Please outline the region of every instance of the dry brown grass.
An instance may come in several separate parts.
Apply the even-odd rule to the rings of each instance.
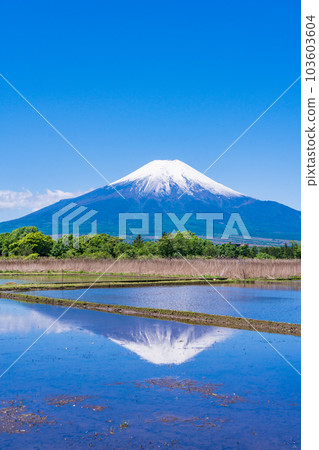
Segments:
[[[125,273],[163,275],[167,276],[174,275],[194,276],[205,275],[240,279],[255,278],[274,279],[279,278],[300,277],[301,273],[301,265],[300,260],[286,260],[228,259],[217,259],[213,260],[193,259],[188,261],[181,259],[160,259],[142,260],[120,259],[114,263],[114,260],[80,259],[57,259],[43,258],[39,260],[30,260],[26,261],[16,259],[0,260],[0,271],[21,272],[73,271],[78,272],[83,271],[93,273],[103,273],[108,267],[112,266],[108,271],[112,273]]]

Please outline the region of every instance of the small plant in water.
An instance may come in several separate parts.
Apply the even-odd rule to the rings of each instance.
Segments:
[[[129,427],[129,425],[127,421],[125,421],[121,424],[120,425],[120,429],[125,429]]]

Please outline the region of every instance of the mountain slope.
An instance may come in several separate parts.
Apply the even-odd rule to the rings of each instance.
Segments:
[[[152,236],[154,232],[154,213],[163,213],[163,231],[172,231],[177,229],[166,213],[174,213],[180,218],[186,213],[192,214],[186,224],[186,228],[202,236],[206,236],[206,224],[204,220],[196,220],[196,213],[223,213],[223,219],[214,223],[214,236],[219,237],[224,230],[229,218],[232,213],[239,213],[247,229],[252,237],[287,239],[300,239],[300,212],[279,203],[271,201],[261,201],[235,191],[218,183],[182,162],[177,160],[169,161],[153,161],[108,186],[97,189],[74,199],[64,200],[18,219],[0,223],[0,232],[10,231],[21,226],[34,225],[47,234],[52,234],[52,215],[72,202],[87,209],[83,214],[91,209],[98,212],[93,218],[97,220],[97,232],[104,232],[115,235],[119,234],[119,213],[150,213],[150,223],[148,235]],[[90,222],[84,222],[80,229],[83,234],[90,232],[91,228]],[[136,221],[129,226],[142,226]],[[70,225],[75,220],[82,215],[71,220]],[[68,214],[61,216],[60,220]]]

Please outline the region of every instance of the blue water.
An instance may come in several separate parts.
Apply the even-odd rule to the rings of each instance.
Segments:
[[[24,432],[12,434],[0,433],[0,448],[26,449],[33,448],[133,448],[254,449],[300,448],[300,375],[280,357],[257,332],[198,326],[71,309],[0,379],[1,399],[0,409],[8,401],[22,401],[29,412],[47,416],[48,423],[31,427],[23,426]],[[0,372],[4,371],[66,309],[47,305],[29,305],[7,300],[0,300],[0,341],[1,353]],[[265,338],[298,370],[300,369],[300,339],[296,337],[264,334]],[[75,401],[63,406],[50,405],[48,400],[60,395],[90,397],[79,403]],[[107,407],[102,411],[92,410],[92,404]],[[127,421],[128,428],[119,427]]]
[[[211,286],[187,286],[131,288],[92,288],[86,292],[85,289],[57,291],[52,290],[36,291],[30,294],[77,300],[85,292],[80,301],[148,307],[189,311],[236,316],[242,315],[247,318],[259,319],[295,323],[300,323],[301,300],[300,285],[292,284],[291,287],[278,284],[273,286],[255,287],[222,286],[216,285],[217,293]]]
[[[18,279],[16,278],[12,279],[6,278],[0,278],[0,284],[11,283],[22,284],[35,282],[36,281],[22,279]]]

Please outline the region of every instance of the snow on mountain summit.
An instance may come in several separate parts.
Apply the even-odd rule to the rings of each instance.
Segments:
[[[168,364],[178,365],[184,363],[215,344],[220,343],[226,340],[233,334],[232,330],[224,328],[204,329],[200,331],[190,327],[186,328],[180,328],[177,333],[173,331],[170,325],[161,325],[151,328],[141,329],[139,333],[134,334],[130,337],[115,337],[109,336],[110,341],[122,346],[138,355],[143,359],[157,365]]]
[[[147,194],[154,193],[158,195],[166,195],[171,193],[173,187],[189,195],[193,195],[200,190],[206,190],[216,195],[228,197],[238,197],[243,195],[215,181],[183,162],[178,160],[154,160],[128,175],[112,183],[112,187],[127,184],[134,184],[134,188],[141,194]]]

